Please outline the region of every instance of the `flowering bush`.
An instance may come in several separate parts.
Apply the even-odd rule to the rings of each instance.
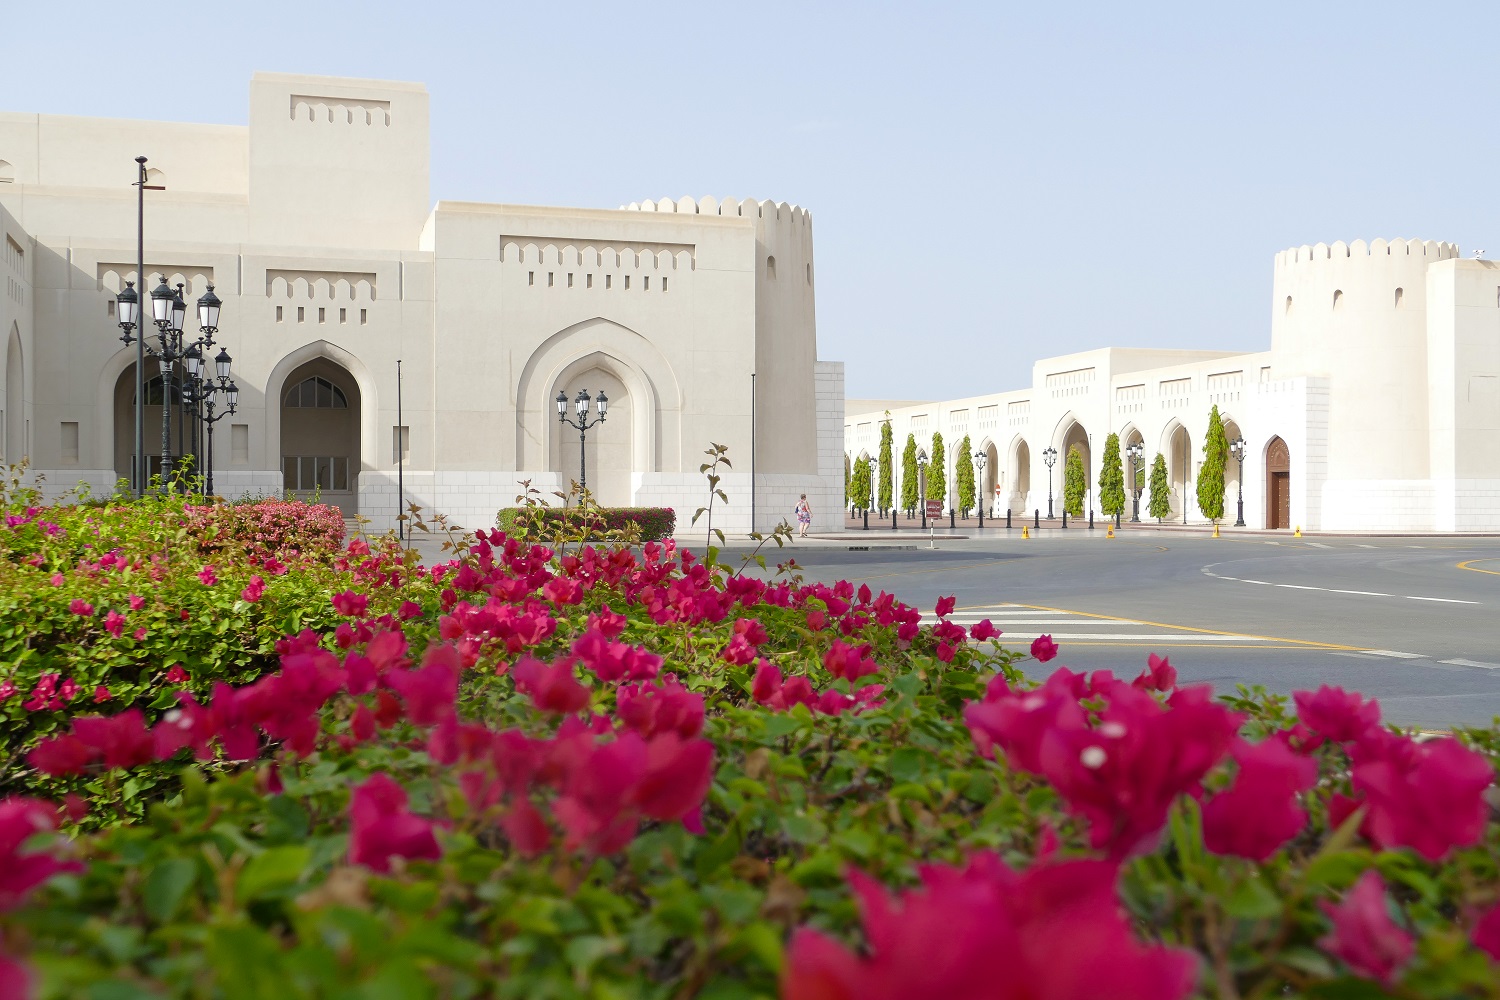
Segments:
[[[1028,684],[983,624],[923,623],[916,609],[864,587],[745,577],[665,543],[640,548],[541,548],[495,532],[425,573],[359,543],[327,570],[322,616],[274,640],[279,669],[247,681],[177,692],[159,717],[137,707],[72,717],[26,755],[30,797],[0,802],[0,984],[38,996],[786,997],[790,998],[1319,996],[1490,997],[1500,985],[1500,829],[1493,812],[1497,737],[1489,729],[1426,741],[1380,726],[1378,705],[1331,688],[1299,693],[1294,704],[1251,691],[1218,701],[1155,657],[1135,680],[1058,670],[1043,685]],[[170,776],[143,820],[119,813],[119,790],[149,773]]]
[[[218,504],[186,507],[183,525],[204,553],[210,555],[225,553],[242,554],[253,559],[277,558],[282,559],[333,554],[340,546],[345,536],[344,516],[336,506],[265,498],[250,504]]]
[[[590,507],[584,512],[575,507],[526,507],[522,508],[505,508],[499,511],[496,521],[498,527],[508,534],[522,536],[528,529],[549,537],[559,528],[576,530],[587,525],[595,537],[610,537],[633,527],[639,530],[639,541],[655,541],[671,536],[676,527],[676,516],[673,508],[641,507]]]

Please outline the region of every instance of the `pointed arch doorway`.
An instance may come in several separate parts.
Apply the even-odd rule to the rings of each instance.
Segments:
[[[330,359],[318,357],[299,366],[288,375],[281,390],[280,444],[285,491],[305,501],[316,497],[320,502],[336,506],[348,517],[357,514],[358,476],[360,466],[361,394],[356,380],[345,368]]]
[[[1291,497],[1291,484],[1289,450],[1284,440],[1277,436],[1270,439],[1265,452],[1266,486],[1266,527],[1270,529],[1285,529],[1291,527],[1290,501]]]

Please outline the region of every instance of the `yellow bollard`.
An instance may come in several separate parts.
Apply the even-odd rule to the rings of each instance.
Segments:
[[[1300,529],[1300,525],[1297,525],[1294,531],[1294,537],[1298,537],[1300,538],[1302,534]]]
[[[1220,538],[1219,524],[1215,521],[1214,526],[1213,538]]]
[[[1029,526],[1023,526],[1023,530],[1022,539],[1030,539]]]

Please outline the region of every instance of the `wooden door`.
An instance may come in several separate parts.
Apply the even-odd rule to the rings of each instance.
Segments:
[[[1266,527],[1273,529],[1291,528],[1289,451],[1285,442],[1276,436],[1266,448]]]

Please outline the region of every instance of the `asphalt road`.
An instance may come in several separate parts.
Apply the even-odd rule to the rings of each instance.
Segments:
[[[1103,530],[1022,540],[1014,536],[939,542],[937,549],[851,551],[831,541],[798,544],[792,552],[808,578],[869,583],[929,612],[941,595],[958,598],[954,620],[969,624],[987,617],[1006,633],[1000,641],[1025,649],[1036,634],[1051,634],[1062,650],[1055,665],[1135,676],[1152,652],[1169,656],[1184,682],[1211,682],[1220,690],[1253,683],[1281,693],[1328,682],[1379,697],[1388,720],[1431,728],[1488,723],[1500,715],[1500,538],[1266,538],[1263,534],[1221,538],[1130,532],[1105,540]],[[1048,672],[1031,660],[1033,673]]]
[[[1026,541],[1002,531],[927,547],[926,537],[903,533],[899,539],[855,532],[765,551],[770,563],[793,556],[809,579],[863,581],[929,613],[941,595],[958,598],[954,620],[969,624],[988,617],[1005,632],[1000,641],[1024,651],[1036,634],[1053,635],[1061,655],[1045,667],[1027,660],[1026,669],[1040,677],[1058,664],[1081,670],[1110,669],[1127,678],[1139,673],[1151,652],[1169,656],[1184,682],[1211,683],[1221,691],[1252,683],[1280,693],[1329,683],[1377,696],[1388,720],[1429,728],[1490,723],[1500,715],[1500,538],[1269,537],[1253,533],[1214,538],[1180,533],[1132,530],[1110,540],[1101,529],[1047,532]],[[429,563],[444,558],[435,540],[425,537],[415,545]],[[744,545],[730,545],[723,556],[732,563]],[[682,542],[697,549],[701,538]]]

